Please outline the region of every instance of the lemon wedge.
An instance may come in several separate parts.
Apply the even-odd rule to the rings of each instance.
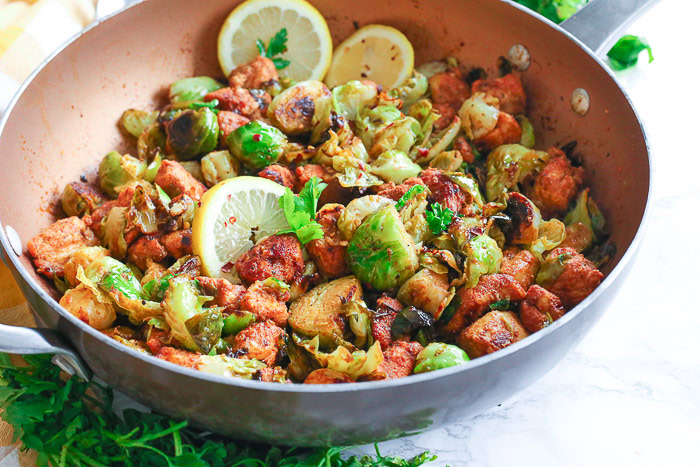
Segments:
[[[284,187],[272,181],[259,177],[241,176],[222,181],[206,192],[197,207],[192,225],[193,245],[193,252],[201,259],[204,272],[208,277],[225,278],[235,283],[240,283],[234,267],[235,261],[244,253],[253,247],[260,238],[273,234],[279,230],[289,227],[278,200],[285,192]]]
[[[314,7],[304,0],[248,0],[237,7],[229,14],[221,28],[218,38],[218,57],[222,69],[227,77],[234,68],[255,58],[259,53],[255,43],[258,38],[267,46],[271,38],[284,27],[287,31],[287,51],[279,56],[290,62],[289,66],[279,71],[280,76],[287,77],[295,81],[312,80],[321,80],[326,73],[330,64],[333,50],[331,35],[324,18]]]
[[[403,33],[395,28],[383,25],[368,25],[361,28],[343,42],[336,47],[331,64],[325,79],[326,84],[331,88],[351,80],[358,80],[367,79],[382,85],[386,90],[399,86],[410,76],[414,67],[414,53],[412,45]]]

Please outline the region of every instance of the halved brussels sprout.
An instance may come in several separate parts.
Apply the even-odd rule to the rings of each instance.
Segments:
[[[364,302],[352,301],[342,305],[342,312],[348,321],[351,332],[355,335],[354,346],[360,349],[373,345],[373,339],[371,321],[371,312],[366,306]]]
[[[209,153],[201,159],[201,168],[205,183],[209,188],[226,179],[238,176],[240,169],[240,164],[238,160],[234,158],[228,150],[222,150]]]
[[[125,239],[125,233],[127,225],[127,221],[126,214],[129,208],[125,207],[115,207],[110,210],[108,215],[104,219],[101,229],[103,245],[110,250],[110,254],[117,259],[121,259],[125,258],[128,245]]]
[[[400,213],[401,219],[406,230],[416,244],[425,241],[433,235],[426,218],[426,211],[429,204],[427,200],[429,192],[425,190],[415,189],[411,188],[415,191],[413,195],[405,201],[400,209]]]
[[[146,170],[146,163],[128,155],[123,156],[116,151],[112,151],[107,154],[100,163],[99,170],[99,184],[101,189],[111,198],[116,198],[118,194],[115,188],[129,182],[143,177]]]
[[[172,200],[168,206],[168,211],[174,222],[177,231],[178,230],[190,228],[193,222],[195,209],[195,202],[188,196],[183,194],[178,196]]]
[[[428,79],[418,71],[414,70],[411,76],[406,79],[399,87],[391,89],[389,93],[390,96],[399,98],[403,103],[403,108],[407,109],[421,98],[428,91]]]
[[[371,173],[371,166],[359,159],[347,154],[343,154],[332,157],[332,166],[338,173],[336,176],[341,186],[348,188],[353,187],[365,187],[381,185],[383,181]]]
[[[485,93],[477,92],[465,101],[459,111],[459,116],[461,119],[462,125],[467,136],[471,140],[478,139],[484,136],[496,127],[500,110],[494,105],[497,105],[497,99],[486,95]]]
[[[536,241],[538,237],[538,231],[542,222],[540,211],[532,201],[520,193],[516,192],[511,192],[507,194],[507,205],[503,212],[508,219],[497,218],[496,223],[505,236],[508,243],[519,245],[530,245]]]
[[[320,351],[318,336],[310,340],[305,340],[297,339],[296,344],[304,348],[311,353],[318,363],[324,367],[347,375],[354,380],[361,378],[370,378],[380,376],[380,368],[384,360],[383,354],[379,342],[375,342],[367,351],[358,350],[351,353],[346,347],[339,346],[330,354]]]
[[[112,326],[116,318],[116,313],[111,300],[105,293],[97,288],[84,275],[82,266],[78,266],[77,273],[77,279],[79,282],[77,287],[66,291],[58,303],[79,319],[97,330],[105,330]]]
[[[405,282],[399,289],[397,297],[404,305],[409,305],[414,306],[435,316],[440,306],[448,296],[449,283],[446,273],[440,274],[436,273],[426,268],[419,271]]]
[[[198,76],[179,80],[171,84],[169,90],[169,98],[172,103],[195,101],[199,101],[203,99],[205,95],[224,87],[225,86],[212,78],[204,76]]]
[[[329,130],[329,137],[324,143],[319,146],[312,160],[312,162],[329,166],[333,166],[335,158],[341,156],[354,158],[366,163],[370,159],[362,140],[354,135],[349,125],[344,124],[337,128],[337,132],[333,130]]]
[[[384,152],[376,159],[372,162],[371,172],[387,182],[393,182],[397,184],[401,184],[405,180],[412,177],[416,177],[421,170],[421,167],[413,162],[405,153],[397,150],[390,150]]]
[[[287,140],[286,136],[280,130],[261,121],[251,121],[232,132],[228,137],[226,141],[230,151],[235,157],[245,165],[257,169],[261,169],[275,163],[283,153]]]
[[[137,145],[137,154],[139,159],[145,161],[153,161],[160,154],[165,152],[167,137],[160,123],[156,122],[146,127],[138,138]]]
[[[538,238],[527,248],[542,262],[544,253],[553,249],[563,242],[566,236],[566,229],[564,224],[557,219],[551,219],[540,224],[538,232]]]
[[[408,112],[408,115],[416,119],[421,126],[422,137],[417,140],[417,145],[422,145],[429,140],[432,134],[434,124],[439,118],[439,114],[433,110],[433,106],[431,101],[427,99],[422,99],[412,105]]]
[[[477,180],[470,174],[466,174],[462,172],[444,172],[445,175],[453,182],[459,186],[464,192],[470,195],[471,201],[473,203],[480,209],[484,206],[484,202]]]
[[[300,82],[283,91],[273,99],[268,108],[268,116],[272,124],[287,134],[293,135],[311,132],[314,126],[314,117],[318,108],[320,117],[320,110],[327,108],[331,100],[331,93],[323,82],[310,80]]]
[[[369,195],[353,199],[347,206],[338,220],[337,227],[346,239],[350,239],[357,228],[363,222],[366,217],[386,206],[390,205],[394,205],[394,201],[385,197],[374,195]]]
[[[342,116],[348,121],[353,121],[361,115],[366,108],[371,108],[376,106],[378,90],[377,86],[374,82],[366,81],[353,80],[344,84],[334,87],[332,91],[332,108],[337,114]]]
[[[447,150],[459,133],[460,129],[461,121],[459,118],[455,118],[453,122],[439,133],[433,136],[427,141],[423,140],[421,148],[415,147],[410,156],[420,164],[425,164],[431,161],[441,153],[446,150]]]
[[[516,119],[522,130],[522,133],[520,143],[521,145],[531,149],[535,147],[535,139],[534,128],[531,123],[529,119],[524,115],[517,115]]]
[[[225,355],[194,355],[196,370],[207,373],[220,376],[235,377],[246,379],[250,379],[262,369],[266,367],[264,363],[254,359],[231,358]]]
[[[102,204],[104,198],[101,193],[91,186],[85,183],[77,182],[66,184],[61,197],[61,205],[66,215],[71,216],[81,216],[89,214]]]
[[[448,64],[446,60],[437,60],[435,61],[427,62],[420,65],[415,69],[427,78],[429,78],[438,73],[444,72],[451,68]]]
[[[458,286],[464,284],[466,288],[471,288],[477,285],[479,279],[482,275],[493,274],[499,271],[503,255],[496,241],[487,235],[483,234],[470,240],[464,245],[462,250],[466,257],[465,264],[465,268],[462,277],[452,282],[452,286]]]
[[[126,224],[124,230],[129,231],[136,228],[143,234],[155,234],[158,230],[158,217],[155,205],[146,191],[144,187],[139,185],[135,187],[131,205],[125,212]],[[109,215],[107,221],[109,224]]]
[[[366,218],[355,231],[348,245],[348,262],[355,276],[363,282],[370,284],[375,290],[387,290],[399,286],[416,272],[419,265],[418,256],[415,250],[415,244],[411,236],[407,233],[399,215],[394,206],[387,206]]]
[[[239,332],[256,322],[256,317],[253,313],[245,311],[234,310],[233,312],[224,318],[223,323],[222,336],[234,336]]]
[[[429,167],[436,168],[444,172],[456,172],[462,165],[463,159],[459,151],[453,151],[444,151],[440,153],[433,159],[429,162]]]
[[[547,152],[532,150],[518,144],[509,144],[500,146],[491,151],[487,158],[487,172],[486,195],[489,202],[497,200],[510,189],[515,188],[517,183],[521,183],[530,175],[541,170],[551,158]]]
[[[179,161],[186,161],[194,159],[203,154],[213,151],[217,147],[219,133],[218,116],[210,109],[205,107],[198,110],[185,110],[173,118],[165,127],[167,138],[167,147],[170,153],[174,154]]]
[[[71,287],[76,287],[79,283],[77,276],[78,266],[82,267],[83,270],[88,268],[92,263],[101,258],[109,255],[109,250],[98,246],[91,247],[84,247],[77,250],[72,254],[64,266],[64,277],[65,279]]]
[[[205,181],[203,174],[202,168],[200,162],[196,160],[186,161],[179,162],[183,167],[189,173],[196,179],[202,183],[206,182]]]
[[[139,138],[146,128],[157,121],[159,115],[159,111],[147,111],[132,109],[127,109],[122,115],[120,122],[124,129],[135,138]]]
[[[355,132],[362,140],[365,147],[371,148],[374,143],[376,133],[378,129],[383,127],[389,123],[402,118],[402,112],[393,106],[378,106],[372,109],[364,111],[355,121]]]
[[[369,152],[370,156],[375,157],[384,152],[390,150],[397,150],[406,153],[410,151],[417,139],[422,137],[422,131],[419,122],[412,117],[405,116],[394,121],[377,128],[374,137],[373,144]]]
[[[437,370],[467,363],[470,359],[466,352],[460,348],[456,346],[444,343],[434,342],[425,347],[417,356],[413,372],[416,374]]]

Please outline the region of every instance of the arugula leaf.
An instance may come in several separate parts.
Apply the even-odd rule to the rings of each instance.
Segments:
[[[436,235],[447,229],[454,216],[454,212],[448,208],[444,208],[438,203],[433,203],[425,213],[427,222],[432,232]]]
[[[256,46],[261,56],[263,56],[271,59],[275,65],[276,69],[283,69],[290,65],[290,61],[275,56],[282,54],[287,51],[287,36],[288,34],[286,28],[283,28],[275,34],[270,40],[268,46],[266,47],[263,41],[259,39],[256,40]]]
[[[413,185],[397,202],[395,206],[396,210],[398,211],[403,208],[408,201],[418,194],[424,192],[425,188],[423,185]]]
[[[612,68],[616,70],[623,70],[636,65],[640,53],[646,50],[648,55],[649,63],[653,62],[654,59],[650,45],[645,38],[632,35],[625,35],[613,46],[607,54]]]
[[[305,185],[297,196],[288,188],[285,189],[285,193],[279,200],[280,206],[283,210],[290,228],[285,230],[279,231],[278,234],[289,233],[295,233],[300,242],[304,245],[315,239],[319,239],[323,237],[323,231],[321,225],[315,221],[315,217],[319,198],[321,194],[327,185],[321,181],[318,177],[312,177]]]

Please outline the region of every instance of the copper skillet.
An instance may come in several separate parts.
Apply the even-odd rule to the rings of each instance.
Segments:
[[[39,319],[49,328],[37,330],[0,326],[0,350],[22,353],[58,353],[62,363],[83,375],[95,374],[120,391],[158,411],[189,420],[209,430],[253,440],[300,445],[345,445],[397,437],[445,425],[488,409],[536,381],[576,345],[607,308],[635,254],[644,225],[650,186],[650,158],[643,128],[630,102],[608,69],[593,55],[633,12],[649,5],[652,0],[596,0],[559,28],[513,3],[496,0],[394,0],[312,1],[326,17],[336,43],[349,35],[358,24],[385,23],[403,30],[416,48],[416,64],[452,55],[465,63],[495,68],[495,59],[515,44],[526,45],[532,61],[523,78],[529,97],[528,113],[536,128],[538,148],[577,140],[591,189],[606,213],[618,254],[605,270],[606,279],[591,296],[550,327],[510,347],[460,367],[390,381],[326,386],[282,385],[209,376],[140,354],[100,334],[61,309],[51,283],[37,276],[22,246],[42,228],[53,222],[55,200],[63,185],[84,175],[93,180],[100,157],[113,148],[129,151],[115,124],[124,109],[160,103],[168,83],[185,76],[221,74],[216,61],[216,34],[223,20],[239,0],[148,0],[125,10],[84,31],[35,72],[15,98],[0,126],[0,188],[3,256]],[[572,112],[570,100],[575,88],[585,89],[590,96],[590,109],[584,117]]]

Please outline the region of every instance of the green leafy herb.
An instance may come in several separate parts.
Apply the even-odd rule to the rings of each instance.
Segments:
[[[279,203],[284,212],[286,218],[290,228],[277,233],[295,233],[300,241],[304,245],[313,240],[323,238],[323,231],[321,225],[314,220],[319,199],[322,192],[328,184],[322,183],[318,177],[312,177],[305,185],[297,197],[289,188],[286,188],[285,193],[280,199]]]
[[[207,108],[211,109],[214,113],[218,114],[218,109],[216,108],[219,104],[219,103],[218,99],[214,99],[209,102],[192,102],[188,105],[190,109],[198,110],[203,108]]]
[[[575,13],[589,1],[587,0],[515,0],[519,3],[535,11],[550,20],[558,24],[567,19]]]
[[[454,216],[454,212],[448,208],[444,208],[438,203],[433,203],[425,213],[427,222],[432,232],[436,235],[447,229]]]
[[[0,408],[3,419],[15,429],[15,438],[21,440],[24,448],[38,451],[37,465],[42,466],[89,466],[98,467],[114,465],[135,466],[166,466],[217,467],[230,466],[261,467],[268,466],[293,467],[415,467],[436,459],[425,452],[411,460],[381,456],[377,448],[377,457],[369,456],[341,459],[342,448],[306,450],[266,446],[242,441],[229,440],[188,427],[187,421],[177,422],[162,415],[126,409],[121,419],[113,411],[113,393],[111,389],[96,383],[85,382],[75,377],[65,378],[47,355],[24,356],[28,366],[19,367],[12,365],[7,354],[0,354]]]
[[[497,301],[489,305],[490,310],[495,310],[504,311],[514,309],[514,304],[509,301],[511,300],[507,299],[504,299]]]
[[[613,46],[607,54],[612,68],[616,70],[623,70],[636,65],[640,53],[646,50],[648,54],[649,63],[651,63],[654,59],[650,45],[645,38],[632,35],[625,35]]]
[[[415,196],[420,193],[424,192],[425,188],[423,185],[413,185],[396,203],[395,207],[397,211],[403,208],[405,204]]]
[[[258,39],[256,43],[260,55],[271,59],[277,69],[283,69],[290,65],[290,61],[277,57],[276,56],[287,51],[287,32],[286,28],[283,28],[271,38],[267,48],[262,40]]]

